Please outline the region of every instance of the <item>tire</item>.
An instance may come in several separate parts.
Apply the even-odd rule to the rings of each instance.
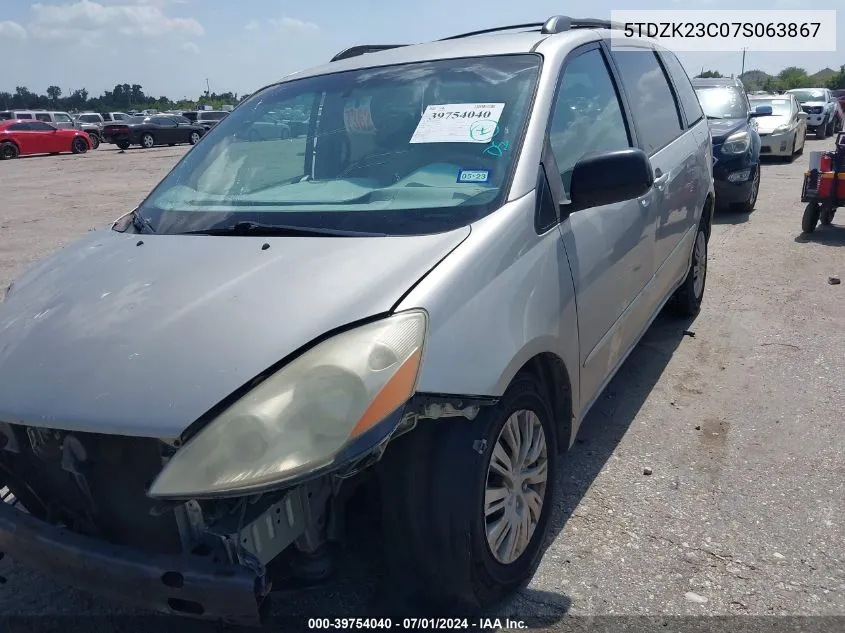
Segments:
[[[144,133],[141,137],[140,142],[141,146],[145,149],[149,149],[155,147],[155,140],[152,134],[148,133]]]
[[[824,207],[820,209],[819,222],[822,226],[828,226],[832,224],[834,210],[828,207]]]
[[[130,142],[128,141],[120,141],[116,144],[119,149],[123,150],[127,150],[130,146]]]
[[[835,132],[835,128],[836,122],[834,118],[831,118],[827,125],[825,129],[825,138],[832,136]]]
[[[790,155],[787,158],[787,162],[791,163],[795,160],[797,155],[796,151],[797,141],[797,131],[796,133],[793,142]]]
[[[72,153],[77,154],[83,154],[87,152],[89,148],[89,144],[85,139],[80,136],[76,136],[73,140],[71,144],[71,149]]]
[[[682,284],[676,291],[671,300],[673,310],[679,317],[696,317],[700,311],[706,284],[706,279],[708,252],[708,242],[704,225],[700,223],[695,238],[690,267]]]
[[[828,134],[829,124],[828,122],[823,122],[816,130],[816,135],[818,139],[824,139],[828,138]]]
[[[196,145],[199,141],[201,139],[201,135],[197,132],[195,131],[191,133],[189,141],[191,145]]]
[[[478,609],[497,603],[530,579],[539,563],[554,506],[555,470],[558,455],[556,430],[551,407],[543,385],[531,375],[518,375],[496,405],[484,408],[475,420],[428,421],[387,446],[380,475],[386,554],[394,588],[452,613],[458,608]],[[498,557],[488,543],[488,525],[504,519],[504,512],[518,513],[519,502],[508,505],[515,496],[492,495],[491,490],[507,495],[507,487],[489,470],[494,450],[507,442],[499,434],[518,411],[525,412],[521,420],[534,422],[534,438],[545,437],[545,454],[539,453],[538,460],[546,459],[545,484],[537,484],[533,497],[541,499],[539,515],[527,544],[516,558]],[[493,503],[502,503],[494,512],[487,512],[485,506],[488,495]],[[530,512],[524,504],[521,511]]]
[[[92,150],[96,150],[99,146],[101,142],[99,135],[95,134],[89,134],[89,137],[91,141],[91,148]]]
[[[761,171],[759,163],[755,168],[751,191],[749,195],[749,200],[737,204],[733,207],[738,211],[744,213],[751,213],[754,209],[759,192],[759,188],[761,176]]]
[[[0,160],[9,160],[17,158],[19,155],[19,149],[15,143],[9,142],[5,142],[0,145]]]
[[[802,218],[802,232],[806,234],[814,232],[820,217],[820,205],[816,202],[811,202],[806,205]]]

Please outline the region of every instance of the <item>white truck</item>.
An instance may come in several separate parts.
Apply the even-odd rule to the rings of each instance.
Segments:
[[[803,111],[807,113],[807,126],[808,132],[813,132],[817,138],[827,138],[842,129],[845,116],[839,103],[832,91],[826,88],[803,88],[786,91],[795,95]]]

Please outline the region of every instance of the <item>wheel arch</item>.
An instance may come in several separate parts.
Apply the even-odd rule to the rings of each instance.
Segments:
[[[572,440],[574,410],[573,409],[572,386],[569,373],[563,359],[551,352],[542,352],[529,359],[516,373],[514,380],[523,375],[529,375],[535,378],[545,388],[553,414],[558,436],[558,446],[559,452],[565,452],[570,447]]]

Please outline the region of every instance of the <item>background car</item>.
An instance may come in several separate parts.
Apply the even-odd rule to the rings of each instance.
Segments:
[[[795,156],[803,151],[805,145],[807,129],[806,121],[807,115],[801,108],[794,95],[790,94],[777,95],[773,94],[756,94],[750,96],[750,105],[755,109],[759,106],[771,106],[773,111],[771,116],[761,117],[758,121],[758,131],[761,141],[761,155],[767,155],[785,157],[791,161]]]
[[[86,132],[73,128],[61,129],[47,122],[31,120],[13,120],[0,122],[0,160],[12,159],[22,155],[45,154],[56,154],[66,152],[71,152],[77,154],[86,152],[92,147],[90,139]]]
[[[83,122],[73,118],[68,112],[56,111],[34,111],[35,119],[39,121],[50,123],[60,129],[77,129],[87,133],[91,142],[91,149],[97,149],[101,141],[101,131],[100,126],[94,123],[87,122]]]
[[[709,122],[713,148],[713,174],[715,183],[717,204],[746,212],[753,210],[759,189],[760,177],[760,156],[761,140],[757,130],[758,126],[755,117],[772,113],[772,106],[762,105],[754,112],[741,81],[735,78],[704,79],[696,78],[692,82],[703,110]]]
[[[229,112],[221,111],[198,111],[196,114],[196,123],[201,125],[207,130],[211,129],[214,126],[229,115]]]
[[[103,141],[108,143],[117,145],[120,149],[127,149],[132,145],[139,145],[144,148],[151,148],[157,145],[174,145],[182,143],[196,144],[206,131],[203,126],[192,123],[183,117],[158,115],[147,117],[135,117],[126,121],[104,124],[103,129]]]
[[[808,88],[806,89],[795,89],[787,91],[795,96],[801,105],[803,111],[808,114],[807,122],[808,130],[814,133],[819,138],[827,138],[842,128],[843,122],[842,110],[837,99],[828,88]]]
[[[6,110],[4,111],[0,111],[0,120],[31,120],[35,118],[35,112],[30,110]]]

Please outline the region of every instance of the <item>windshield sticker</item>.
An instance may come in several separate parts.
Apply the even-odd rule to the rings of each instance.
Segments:
[[[490,180],[490,170],[474,169],[463,169],[458,172],[457,183],[488,183]]]
[[[372,134],[376,131],[371,112],[371,103],[372,97],[365,97],[367,98],[353,100],[346,103],[344,107],[344,123],[348,133],[363,134]]]
[[[504,103],[470,103],[466,104],[447,104],[427,106],[409,143],[488,143],[498,131],[498,123],[504,108]]]
[[[507,140],[503,141],[495,142],[491,141],[490,145],[486,147],[482,152],[491,156],[498,157],[503,156],[504,152],[508,150],[509,144]]]

